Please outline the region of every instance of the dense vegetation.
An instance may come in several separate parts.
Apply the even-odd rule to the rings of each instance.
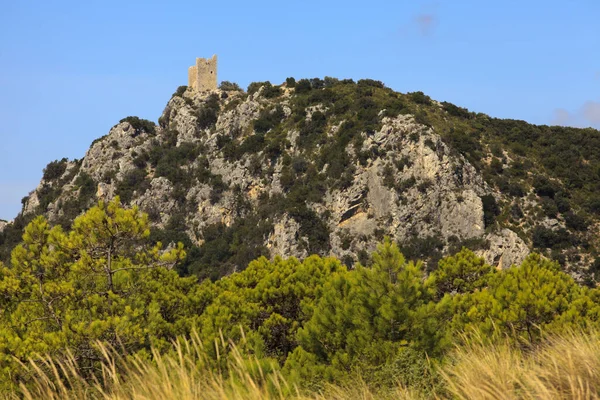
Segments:
[[[284,214],[300,225],[299,247],[309,254],[327,254],[331,248],[327,214],[314,213],[314,209],[331,190],[347,188],[352,182],[356,167],[396,150],[375,146],[362,148],[366,138],[381,129],[384,118],[410,113],[421,124],[432,127],[456,153],[462,154],[502,196],[483,196],[485,227],[489,231],[508,226],[537,251],[565,266],[575,266],[581,279],[592,286],[600,271],[599,243],[594,233],[600,210],[600,151],[600,133],[593,129],[536,126],[520,121],[495,119],[481,113],[474,113],[447,102],[437,103],[422,92],[398,93],[371,79],[354,80],[326,78],[298,79],[288,78],[283,86],[267,82],[252,82],[244,94],[236,83],[221,82],[222,95],[213,94],[197,104],[186,94],[187,87],[180,86],[172,96],[186,105],[197,119],[195,140],[180,142],[166,112],[161,118],[159,131],[152,122],[136,117],[126,117],[136,133],[150,133],[150,149],[134,156],[135,170],[129,171],[116,182],[116,192],[125,203],[146,192],[153,177],[166,177],[173,186],[171,195],[176,202],[170,220],[157,235],[165,243],[184,241],[189,250],[179,272],[215,279],[246,265],[259,255],[271,256],[264,243],[273,230],[273,222]],[[198,204],[185,196],[193,186],[209,185],[211,204],[219,203],[225,193],[240,193],[240,187],[230,187],[222,176],[211,172],[205,139],[207,132],[215,132],[218,118],[249,97],[260,98],[261,111],[248,129],[218,133],[216,144],[218,153],[229,163],[245,163],[255,177],[270,181],[279,165],[282,195],[263,195],[257,204],[248,205],[241,195],[235,205],[236,218],[230,226],[212,225],[197,233],[204,243],[198,246],[182,231]],[[63,187],[77,176],[67,200],[61,201],[59,223],[68,230],[74,218],[89,207],[95,199],[94,188],[98,183],[75,167],[67,170],[64,159],[51,162],[45,169],[43,185],[38,190],[39,205],[33,213],[19,217],[0,234],[0,259],[7,262],[27,223],[36,215],[45,214],[49,207],[62,193]],[[399,245],[405,254],[426,259],[429,269],[444,254],[459,249],[462,243],[433,236],[423,238],[417,235]],[[395,173],[411,163],[409,159],[397,157],[386,169],[386,185],[400,194],[415,185],[425,193],[429,183],[407,179],[396,182]],[[345,264],[368,263],[368,253],[357,251],[344,259]],[[160,211],[149,206],[144,209],[154,223],[160,219]],[[290,130],[300,133],[292,142],[288,137]],[[102,179],[112,183],[115,171]],[[410,138],[418,139],[420,132],[412,132]]]
[[[582,333],[600,328],[600,290],[594,286],[600,275],[596,227],[600,211],[600,133],[595,130],[530,125],[522,121],[501,120],[433,100],[421,92],[399,94],[375,80],[302,79],[287,78],[285,86],[255,81],[244,94],[236,83],[222,82],[222,95],[210,95],[198,105],[185,96],[187,87],[179,87],[173,96],[191,108],[197,122],[193,141],[182,141],[167,118],[161,118],[159,130],[151,121],[127,116],[135,135],[150,134],[147,148],[132,155],[134,168],[117,180],[115,170],[102,177],[103,183],[115,183],[115,192],[126,204],[149,189],[152,177],[169,180],[174,206],[165,224],[158,208],[122,208],[118,198],[94,206],[98,182],[81,170],[81,161],[56,160],[48,164],[36,194],[39,203],[31,213],[20,215],[0,233],[0,384],[2,390],[17,395],[54,389],[47,382],[67,378],[64,371],[53,377],[51,365],[68,365],[77,384],[65,385],[63,399],[79,386],[87,393],[116,389],[121,376],[155,382],[174,377],[156,365],[177,365],[198,383],[194,390],[233,393],[245,385],[256,389],[255,397],[300,394],[345,392],[337,398],[357,398],[353,386],[378,397],[407,395],[477,398],[515,397],[528,392],[534,399],[575,389],[554,372],[541,368],[549,364],[562,366],[560,357],[543,351],[575,351],[552,336],[561,335],[572,343],[580,360],[599,351]],[[394,244],[379,231],[374,236],[382,242],[375,253],[363,251],[339,259],[323,257],[331,248],[327,215],[314,211],[330,190],[348,188],[356,167],[395,149],[362,146],[366,138],[380,130],[385,118],[411,113],[417,122],[434,128],[451,148],[472,163],[502,196],[481,195],[486,230],[510,227],[542,255],[531,254],[521,265],[498,272],[470,251],[488,245],[481,239],[443,241],[436,236],[414,237]],[[217,152],[229,163],[245,163],[252,175],[269,181],[278,165],[282,194],[261,193],[251,205],[238,186],[227,184],[224,177],[211,171],[206,144],[200,139],[215,131],[219,117],[248,96],[260,98],[262,107],[246,132],[239,129],[216,135]],[[232,222],[211,224],[199,232],[201,244],[188,238],[186,221],[199,207],[187,194],[195,186],[210,187],[209,203],[217,204],[227,192],[232,194]],[[304,260],[273,258],[264,242],[284,215],[299,225],[298,247],[313,255]],[[428,183],[395,179],[395,173],[411,163],[407,158],[396,158],[384,171],[384,185],[400,194],[412,186],[426,193]],[[586,376],[590,383],[580,398],[600,397],[597,376],[569,363],[575,377]],[[578,285],[561,267],[580,262],[590,270],[577,271],[587,286]],[[69,196],[60,198],[57,218],[50,222],[43,216],[68,185]],[[468,371],[474,364],[487,375],[482,389]],[[184,362],[171,343],[179,337],[187,351]],[[39,354],[47,354],[51,362],[26,365]],[[119,373],[106,374],[116,357],[120,362]],[[346,237],[342,244],[347,249],[354,238]],[[299,132],[291,144],[287,132]],[[160,222],[162,229],[150,229],[151,224]],[[424,133],[411,132],[412,141]],[[505,359],[518,367],[503,366]]]
[[[427,276],[420,261],[407,261],[396,245],[385,239],[373,255],[370,267],[358,265],[350,269],[337,259],[311,256],[303,260],[260,257],[243,270],[215,282],[180,277],[175,270],[186,254],[181,245],[165,250],[151,240],[147,216],[136,208],[124,209],[117,198],[109,203],[100,203],[75,220],[69,232],[58,226],[52,227],[40,216],[27,225],[22,243],[13,250],[10,265],[0,267],[0,385],[5,390],[14,391],[21,384],[27,386],[35,384],[25,362],[39,352],[48,354],[57,362],[74,362],[76,371],[87,381],[94,375],[100,384],[109,377],[100,373],[104,357],[96,342],[117,349],[122,357],[155,358],[171,350],[170,341],[180,336],[196,336],[203,349],[202,368],[226,374],[235,359],[254,360],[263,377],[278,374],[303,390],[323,389],[327,383],[350,384],[360,377],[368,387],[391,388],[400,383],[429,396],[444,390],[438,368],[446,364],[454,347],[478,337],[486,343],[507,343],[525,350],[543,342],[546,335],[577,329],[597,329],[600,322],[600,290],[580,286],[554,263],[533,253],[519,266],[497,272],[467,249],[440,260],[436,269]]]

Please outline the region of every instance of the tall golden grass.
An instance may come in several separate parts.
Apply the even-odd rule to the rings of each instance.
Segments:
[[[469,345],[459,349],[452,356],[453,361],[442,370],[441,374],[447,386],[452,398],[463,399],[588,399],[600,399],[600,337],[598,333],[571,332],[558,336],[550,337],[541,345],[533,349],[521,350],[508,344],[486,345],[479,341],[471,341]]]
[[[30,360],[27,366],[32,376],[31,384],[20,386],[21,393],[10,393],[6,398],[83,400],[92,399],[136,400],[197,399],[215,400],[219,399],[260,400],[282,399],[350,400],[450,398],[469,399],[600,399],[600,336],[596,333],[573,332],[551,338],[535,349],[524,351],[508,344],[488,345],[475,341],[456,350],[449,358],[449,362],[439,370],[444,393],[427,394],[399,386],[391,389],[373,388],[360,380],[346,386],[327,386],[319,393],[306,393],[291,384],[278,372],[265,372],[258,360],[245,357],[232,345],[232,355],[227,362],[227,374],[222,374],[207,367],[210,363],[198,337],[175,342],[171,353],[165,355],[154,352],[152,362],[143,357],[122,357],[116,349],[100,346],[104,356],[100,371],[100,378],[85,379],[72,356],[60,362],[49,358]]]

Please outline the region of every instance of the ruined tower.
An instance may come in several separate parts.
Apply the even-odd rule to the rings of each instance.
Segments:
[[[196,58],[196,65],[189,67],[188,74],[188,86],[197,91],[208,91],[217,89],[217,56],[213,55],[211,59],[200,58]]]

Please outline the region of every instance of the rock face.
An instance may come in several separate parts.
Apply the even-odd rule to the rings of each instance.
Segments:
[[[503,229],[498,232],[492,233],[486,237],[489,242],[489,249],[477,252],[485,259],[488,264],[495,266],[500,269],[508,268],[513,265],[521,263],[529,253],[529,249],[523,240],[514,232],[508,229]]]
[[[2,220],[0,220],[0,233],[2,233],[7,225],[8,225],[9,222]]]
[[[264,88],[252,94],[215,91],[203,93],[190,90],[173,96],[166,106],[156,131],[138,126],[135,121],[124,121],[114,126],[107,135],[94,142],[82,160],[67,163],[61,177],[50,182],[42,181],[26,202],[23,212],[30,213],[40,209],[52,220],[76,216],[67,213],[83,209],[99,199],[109,199],[118,194],[125,201],[146,211],[156,228],[186,233],[193,245],[202,246],[233,234],[228,250],[250,242],[263,247],[271,257],[278,255],[304,257],[314,252],[339,257],[352,264],[361,252],[370,251],[387,235],[401,244],[434,238],[438,248],[448,249],[450,245],[473,239],[487,240],[490,248],[481,252],[488,262],[504,267],[520,262],[528,253],[527,245],[509,228],[486,233],[482,196],[498,197],[469,162],[448,147],[433,129],[417,122],[412,115],[381,116],[377,130],[360,133],[358,144],[345,147],[346,167],[336,175],[331,172],[334,160],[329,160],[323,150],[342,128],[344,121],[329,124],[322,134],[327,139],[306,150],[299,144],[306,133],[291,122],[299,109],[288,89],[275,100],[267,96]],[[312,105],[301,111],[308,125],[329,112],[325,105]],[[269,120],[272,114],[282,121],[277,128],[257,128],[257,119]],[[232,262],[227,271],[245,267]],[[243,231],[250,232],[247,237],[235,237]],[[321,154],[321,161],[316,161],[315,154]],[[317,179],[322,185],[312,185]]]

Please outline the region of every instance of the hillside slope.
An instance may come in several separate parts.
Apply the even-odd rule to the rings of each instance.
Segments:
[[[181,86],[169,101],[157,125],[134,117],[125,118],[105,136],[95,141],[82,160],[50,162],[38,187],[24,200],[22,214],[0,234],[3,258],[19,236],[23,225],[34,215],[45,214],[51,222],[68,226],[77,215],[99,199],[119,195],[122,201],[146,210],[157,230],[152,239],[166,242],[183,241],[190,251],[180,273],[216,278],[245,267],[249,261],[261,255],[305,257],[310,254],[335,255],[349,265],[369,262],[368,255],[385,235],[393,238],[409,258],[427,257],[431,269],[440,256],[467,246],[485,257],[489,263],[503,268],[519,262],[533,249],[560,261],[574,276],[591,283],[600,264],[596,262],[600,177],[600,134],[597,130],[538,126],[471,113],[449,103],[439,103],[420,93],[398,94],[375,80],[350,81],[327,78],[293,81],[276,87],[268,83],[252,83],[246,93],[229,84],[212,93],[198,93]]]

